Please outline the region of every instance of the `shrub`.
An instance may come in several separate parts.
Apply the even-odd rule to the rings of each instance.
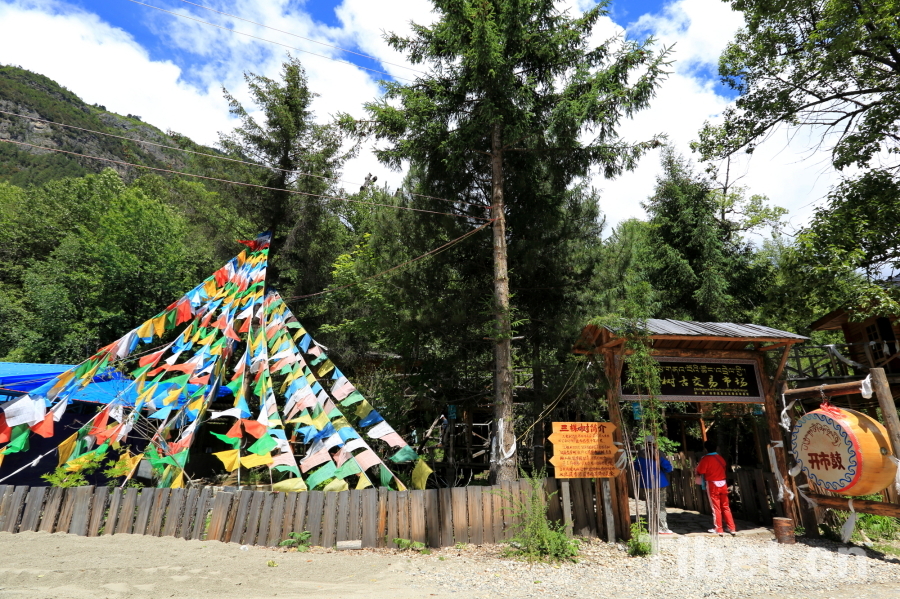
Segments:
[[[312,534],[308,531],[304,531],[302,532],[292,532],[288,534],[288,538],[280,542],[278,546],[293,548],[300,552],[306,552],[310,549],[309,540]]]
[[[524,501],[511,499],[515,506],[515,515],[520,518],[519,531],[509,542],[510,547],[504,554],[532,561],[577,561],[579,542],[566,536],[564,525],[560,523],[552,523],[548,520],[546,507],[547,499],[543,486],[544,472],[540,471],[531,476],[523,475],[530,485]]]
[[[643,523],[639,522],[631,525],[631,537],[627,542],[627,551],[629,556],[636,557],[643,557],[651,554],[652,550],[652,545],[648,531],[644,528]]]

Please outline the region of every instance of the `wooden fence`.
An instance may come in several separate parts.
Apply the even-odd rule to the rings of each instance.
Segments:
[[[457,543],[495,543],[513,537],[521,520],[518,507],[530,491],[527,480],[492,486],[473,486],[434,490],[395,491],[371,489],[324,493],[315,491],[297,493],[203,488],[177,489],[82,487],[67,489],[0,485],[0,531],[15,533],[28,531],[63,532],[85,536],[135,534],[230,542],[248,545],[276,546],[291,532],[309,530],[311,544],[329,547],[340,541],[361,540],[363,547],[393,547],[395,538],[411,539],[433,547],[452,546]],[[590,482],[573,481],[570,506],[576,534],[598,535]],[[552,495],[547,508],[551,518],[562,521],[564,512],[559,493]],[[557,480],[547,479],[544,486],[550,493],[557,490]]]

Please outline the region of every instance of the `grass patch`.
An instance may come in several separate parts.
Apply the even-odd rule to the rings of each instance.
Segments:
[[[515,557],[529,561],[545,561],[549,562],[576,561],[579,554],[579,541],[570,538],[566,535],[564,525],[560,523],[551,523],[547,516],[547,497],[543,488],[545,473],[541,471],[532,476],[522,474],[529,484],[524,501],[519,501],[513,497],[509,498],[514,507],[514,515],[520,519],[519,529],[516,535],[508,542],[509,546],[504,552],[505,556]]]

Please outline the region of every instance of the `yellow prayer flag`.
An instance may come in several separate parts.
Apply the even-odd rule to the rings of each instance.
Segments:
[[[48,398],[51,399],[55,398],[59,391],[74,377],[75,373],[75,368],[65,372],[59,376],[57,381],[50,390],[47,394]]]
[[[204,402],[204,398],[201,396],[192,402],[188,405],[188,409],[194,411],[198,411],[202,406]]]
[[[58,447],[59,457],[58,466],[61,466],[67,462],[73,451],[77,440],[77,433],[75,433],[62,442]]]
[[[212,453],[220,460],[221,460],[225,468],[228,472],[232,472],[240,466],[240,462],[239,449],[234,449]]]
[[[182,469],[170,485],[170,488],[174,489],[175,488],[183,488],[183,480],[184,472]]]
[[[169,405],[176,401],[182,391],[182,387],[177,387],[172,389],[163,401],[163,406]]]
[[[427,479],[434,471],[429,467],[424,459],[420,459],[417,463],[412,474],[412,484],[415,489],[424,490],[426,487]]]
[[[309,383],[311,385],[317,382],[315,375],[310,372],[310,373],[306,375],[307,380]]]
[[[137,337],[142,338],[153,337],[153,318],[144,322],[137,330]]]
[[[300,492],[309,490],[302,478],[298,477],[284,480],[274,484],[272,488],[273,491],[288,492]]]
[[[352,426],[350,424],[344,416],[342,416],[331,422],[336,431],[346,427]]]
[[[368,401],[364,399],[359,404],[355,412],[356,416],[361,419],[366,417],[373,409],[372,405]]]
[[[165,331],[165,324],[166,316],[164,313],[153,318],[152,320],[155,336],[162,336]]]
[[[241,464],[241,465],[247,468],[253,468],[253,467],[271,464],[273,460],[270,453],[267,453],[263,455],[250,454],[239,459]]]
[[[340,479],[335,479],[329,483],[323,488],[323,492],[337,492],[344,491],[348,490],[349,486],[346,480]]]
[[[360,473],[360,477],[356,487],[355,486],[356,490],[361,490],[372,486],[372,484],[368,477],[364,473]]]
[[[327,359],[320,367],[317,374],[320,378],[326,377],[335,367],[333,363],[330,359]]]
[[[300,423],[312,426],[313,425],[313,421],[311,417],[308,412],[309,411],[303,410],[305,411],[297,418],[288,422],[293,423]]]
[[[211,278],[204,282],[203,288],[207,295],[211,296],[215,293],[217,289],[215,280]]]
[[[67,465],[65,470],[68,472],[79,472],[91,459],[93,455],[86,454],[74,459]]]
[[[323,410],[319,415],[319,416],[311,420],[311,424],[318,430],[322,430],[329,423],[329,419]]]

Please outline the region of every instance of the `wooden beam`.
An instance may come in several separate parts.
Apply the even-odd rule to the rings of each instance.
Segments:
[[[620,404],[618,394],[618,382],[621,375],[621,361],[616,360],[617,354],[608,348],[604,353],[605,361],[605,371],[609,384],[607,391],[607,401],[611,424],[617,426],[613,437],[616,442],[624,443],[624,424],[620,409]],[[616,536],[621,539],[626,540],[630,539],[630,506],[627,491],[626,472],[624,468],[618,478],[611,481],[611,492],[616,494],[613,504],[619,509],[616,515]],[[607,333],[604,329],[604,342],[608,342]]]
[[[672,335],[660,334],[658,335],[650,335],[649,338],[654,340],[707,341],[735,342],[754,343],[771,343],[786,342],[791,343],[802,342],[803,339],[771,337],[741,337],[719,336],[689,335]]]
[[[783,487],[787,489],[791,488],[790,479],[785,478],[788,472],[784,439],[779,421],[779,415],[774,395],[774,386],[765,374],[763,355],[758,352],[757,356],[765,400],[765,413],[770,439],[773,445],[778,441],[780,446],[773,447],[777,465],[779,470]],[[785,516],[797,522],[797,518],[794,513],[793,504],[786,491],[783,495],[783,506]]]
[[[789,341],[782,341],[784,342],[775,343],[770,345],[764,346],[757,346],[757,351],[767,351],[780,348],[786,345],[790,348],[793,343]]]
[[[819,396],[823,394],[827,397],[856,394],[861,392],[861,380],[847,382],[829,385],[817,385],[819,386],[787,390],[784,394],[786,399]]]
[[[819,507],[849,511],[849,500],[853,499],[853,507],[856,512],[900,518],[900,505],[893,504],[882,502],[856,499],[847,497],[838,497],[813,494],[808,497],[817,502]]]
[[[874,390],[880,406],[892,447],[894,456],[900,459],[900,418],[883,368],[871,368],[870,374]]]

